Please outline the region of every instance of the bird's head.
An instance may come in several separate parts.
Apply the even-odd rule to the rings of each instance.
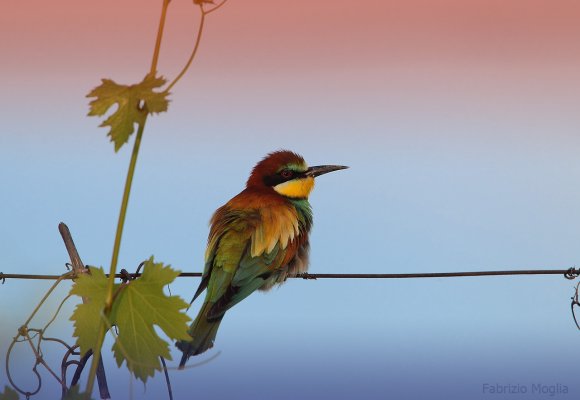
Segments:
[[[270,187],[279,194],[286,197],[296,199],[307,199],[314,186],[314,178],[323,174],[334,171],[347,168],[346,166],[330,165],[325,165],[309,167],[301,156],[293,152],[285,150],[281,150],[270,153],[257,164],[253,169],[247,183],[248,188],[254,187],[257,188]]]

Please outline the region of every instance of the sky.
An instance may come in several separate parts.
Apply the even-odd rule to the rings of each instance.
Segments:
[[[188,74],[172,90],[169,112],[149,119],[139,157],[120,256],[120,266],[131,271],[150,255],[183,271],[201,271],[210,215],[242,188],[253,165],[271,150],[287,148],[302,154],[310,164],[342,164],[351,168],[320,177],[310,200],[314,210],[310,273],[389,273],[566,268],[578,265],[580,183],[580,3],[570,0],[450,0],[279,2],[231,0],[207,18],[199,52]],[[227,313],[213,349],[198,359],[217,358],[205,365],[184,371],[170,371],[175,398],[310,399],[332,396],[338,399],[365,398],[576,399],[580,393],[576,372],[580,355],[575,344],[580,336],[569,313],[575,283],[556,276],[404,280],[293,280],[266,294],[255,293]],[[1,272],[63,274],[68,257],[56,228],[60,221],[67,222],[85,264],[108,266],[131,146],[115,153],[98,118],[88,117],[87,93],[105,77],[125,84],[140,81],[149,69],[162,1],[133,0],[88,2],[57,0],[48,3],[7,1],[0,16],[0,238]],[[160,75],[174,78],[189,57],[200,17],[190,1],[172,0],[159,65]],[[4,356],[11,339],[51,283],[8,280],[1,287],[0,353]],[[163,377],[158,375],[145,386],[135,381],[107,354],[104,359],[113,398],[166,399]],[[32,385],[31,356],[23,346],[15,349],[13,371],[19,383]],[[69,316],[77,300],[70,299],[49,332],[72,342]],[[67,282],[57,289],[33,323],[44,325],[70,287]],[[199,280],[184,277],[171,285],[171,292],[189,301]],[[44,372],[44,386],[37,399],[53,398],[58,388]],[[46,346],[45,357],[57,367],[62,356],[61,348]],[[507,385],[516,386],[527,393],[498,395],[489,389]],[[7,383],[4,363],[0,363],[0,389]]]

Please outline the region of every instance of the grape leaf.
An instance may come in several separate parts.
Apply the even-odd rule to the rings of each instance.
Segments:
[[[16,391],[15,391],[8,386],[6,385],[3,393],[0,393],[0,400],[17,400],[20,398],[19,397]]]
[[[187,323],[190,319],[187,315],[179,310],[187,308],[188,304],[177,296],[168,296],[164,294],[163,287],[171,282],[179,275],[179,271],[174,270],[160,263],[155,263],[152,256],[144,265],[142,276],[128,284],[120,293],[113,306],[112,314],[118,329],[118,336],[113,348],[115,359],[120,367],[125,360],[129,369],[135,376],[145,382],[148,377],[153,375],[155,370],[161,370],[160,356],[171,360],[168,343],[160,338],[155,331],[154,326],[158,326],[170,338],[174,340],[188,340]]]
[[[104,308],[106,296],[107,278],[102,268],[90,267],[90,274],[81,274],[72,287],[70,293],[76,295],[87,298],[87,302],[77,305],[70,319],[74,324],[74,331],[73,335],[77,338],[76,344],[80,347],[81,356],[96,345],[99,326],[101,319],[101,314]]]
[[[117,104],[117,109],[99,125],[103,127],[109,126],[111,131],[107,132],[117,151],[126,143],[135,129],[135,124],[142,123],[147,114],[163,112],[167,111],[169,100],[167,91],[157,92],[153,90],[162,86],[167,82],[164,78],[148,74],[141,82],[133,85],[125,85],[119,84],[109,79],[102,79],[102,83],[91,91],[86,97],[96,98],[90,102],[89,116],[103,116],[113,105]]]
[[[172,340],[189,340],[187,323],[191,319],[182,311],[189,305],[178,296],[167,296],[163,290],[164,286],[171,283],[180,273],[161,263],[155,263],[152,257],[144,263],[142,277],[122,284],[115,284],[114,289],[115,297],[111,311],[108,316],[108,327],[116,325],[118,333],[113,348],[114,355],[119,367],[125,361],[129,370],[138,378],[145,382],[149,376],[153,376],[155,370],[161,370],[160,356],[171,360],[168,343],[159,337],[155,329],[156,325]],[[74,334],[82,354],[95,347],[102,314],[105,305],[107,278],[102,268],[90,267],[90,274],[84,274],[79,277],[71,289],[71,293],[86,298],[87,302],[76,306],[71,318],[74,323]]]

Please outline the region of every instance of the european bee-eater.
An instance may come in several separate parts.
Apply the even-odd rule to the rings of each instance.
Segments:
[[[308,265],[309,242],[308,237],[313,221],[312,212],[308,197],[314,186],[316,176],[348,167],[329,165],[309,167],[301,156],[290,151],[283,150],[270,153],[253,168],[245,189],[217,210],[212,217],[205,259],[205,266],[201,282],[193,298],[192,302],[207,288],[205,300],[196,318],[188,331],[192,341],[179,341],[176,346],[184,353],[180,363],[181,369],[190,356],[202,353],[212,347],[221,321],[226,311],[256,290],[267,290],[276,284],[282,284],[287,278],[306,272]]]

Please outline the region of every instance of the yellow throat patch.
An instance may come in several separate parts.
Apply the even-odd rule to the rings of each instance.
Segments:
[[[281,183],[273,187],[276,192],[284,196],[291,198],[307,198],[314,187],[315,182],[313,177],[305,177],[307,178],[296,179]]]

